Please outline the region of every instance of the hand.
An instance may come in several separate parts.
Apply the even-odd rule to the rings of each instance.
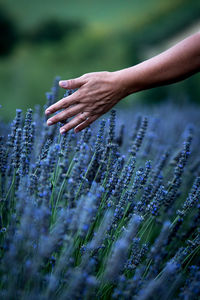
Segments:
[[[50,118],[47,122],[48,125],[52,125],[58,122],[63,121],[69,118],[74,117],[71,121],[60,128],[60,133],[64,133],[73,128],[75,128],[75,132],[80,131],[85,128],[99,117],[107,112],[124,97],[126,96],[126,92],[123,86],[120,82],[119,72],[109,72],[105,71],[103,72],[99,72],[89,73],[75,79],[60,81],[59,84],[62,88],[69,89],[74,89],[78,88],[78,90],[71,95],[60,100],[46,109],[45,114],[49,115],[59,110],[64,109],[64,110]]]

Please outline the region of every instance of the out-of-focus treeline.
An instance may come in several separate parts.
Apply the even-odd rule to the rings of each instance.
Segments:
[[[167,41],[181,33],[200,21],[200,2],[196,0],[175,0],[171,1],[161,0],[140,0],[130,1],[112,0],[108,1],[76,0],[71,1],[63,0],[54,1],[50,0],[36,1],[18,0],[0,1],[0,78],[1,86],[0,90],[3,118],[8,120],[12,117],[16,108],[26,108],[31,107],[38,103],[42,105],[45,103],[45,93],[51,85],[53,78],[58,74],[64,79],[76,77],[88,72],[105,70],[112,71],[134,65],[147,58],[148,52],[152,54],[152,49],[156,51],[163,42],[167,46]],[[182,82],[169,86],[162,87],[139,93],[134,96],[129,100],[120,102],[124,105],[137,101],[153,102],[173,98],[177,101],[200,101],[200,76],[198,74]]]

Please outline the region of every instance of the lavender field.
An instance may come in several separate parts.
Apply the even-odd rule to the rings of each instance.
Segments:
[[[72,130],[61,136],[59,132],[61,123],[48,128],[43,110],[59,99],[58,80],[56,79],[51,92],[47,94],[47,103],[42,107],[38,105],[24,113],[20,109],[16,109],[16,116],[10,124],[0,123],[0,299],[45,299],[114,299],[155,300],[159,299],[182,300],[199,299],[200,295],[200,201],[200,159],[199,155],[200,141],[200,132],[199,107],[184,105],[179,109],[173,104],[163,104],[156,108],[138,107],[128,111],[113,110],[77,135]]]

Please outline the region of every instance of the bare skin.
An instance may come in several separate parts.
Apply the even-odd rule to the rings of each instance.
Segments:
[[[63,89],[72,89],[79,88],[76,92],[69,96],[60,100],[46,109],[45,114],[49,115],[63,109],[61,112],[48,119],[47,124],[52,125],[60,121],[73,117],[69,122],[60,128],[60,133],[64,133],[73,128],[75,132],[81,131],[102,115],[107,112],[123,98],[131,94],[144,90],[176,82],[184,79],[200,71],[200,33],[196,33],[167,50],[156,56],[132,67],[112,72],[103,71],[85,74],[80,77],[73,79],[60,81],[59,84]]]

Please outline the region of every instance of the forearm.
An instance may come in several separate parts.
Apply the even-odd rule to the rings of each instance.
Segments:
[[[60,86],[66,89],[77,89],[77,91],[71,95],[64,98],[50,106],[45,112],[47,115],[54,113],[59,110],[64,109],[59,113],[48,119],[47,124],[52,125],[60,121],[73,117],[70,121],[65,124],[60,130],[61,133],[66,132],[72,128],[75,128],[75,132],[82,130],[88,126],[103,114],[107,112],[123,98],[132,93],[159,86],[175,82],[185,78],[200,70],[200,34],[196,34],[184,40],[161,54],[132,67],[118,71],[112,72],[97,72],[85,74],[80,77],[73,79],[60,81]]]
[[[200,70],[200,32],[194,35],[187,38],[164,52],[135,66],[125,69],[116,72],[118,79],[125,88],[126,88],[127,94],[151,88],[176,82],[186,78]]]

